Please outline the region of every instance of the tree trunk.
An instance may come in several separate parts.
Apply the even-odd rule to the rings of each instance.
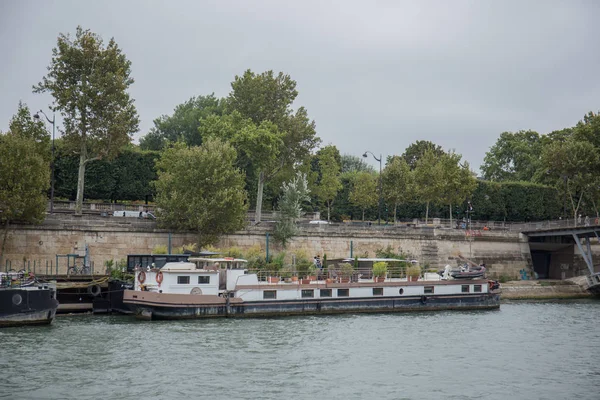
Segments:
[[[425,222],[427,225],[428,221],[428,217],[429,205],[429,201],[427,201],[426,206],[426,218]]]
[[[395,202],[394,207],[394,225],[396,224],[397,220],[397,205]]]
[[[259,175],[257,193],[257,198],[255,210],[255,224],[261,223],[262,203],[263,193],[265,178],[264,171],[260,171]]]
[[[2,241],[2,245],[0,247],[0,269],[2,268],[5,246],[7,238],[9,227],[9,220],[7,219],[4,226],[4,232]]]
[[[363,207],[362,212],[362,220],[364,223],[365,219],[365,210]]]
[[[328,201],[327,204],[327,221],[330,222],[330,213],[331,205],[331,201]]]
[[[576,205],[575,204],[575,203],[572,196],[569,196],[571,201],[573,212],[575,227],[579,223],[578,218],[578,211],[580,207],[582,199],[584,192],[582,191],[580,195]]]
[[[76,200],[75,215],[82,215],[82,208],[84,191],[85,169],[87,161],[87,149],[85,139],[86,141],[85,135],[83,135],[80,153],[78,176],[77,193]]]
[[[453,228],[452,210],[452,204],[449,205],[450,217],[450,228]]]

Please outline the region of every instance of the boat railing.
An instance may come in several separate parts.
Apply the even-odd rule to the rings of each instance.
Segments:
[[[0,272],[0,288],[19,288],[31,286],[36,283],[36,277],[24,270],[19,271]]]
[[[340,282],[348,283],[349,282],[372,282],[376,280],[371,268],[360,268],[350,271],[342,269],[344,268],[328,266],[330,267],[310,271],[282,270],[248,269],[247,274],[256,274],[258,279],[259,284],[288,283],[302,283],[323,281]],[[396,269],[390,270],[379,280],[407,280],[407,272],[405,267]],[[422,272],[421,277],[424,276]]]

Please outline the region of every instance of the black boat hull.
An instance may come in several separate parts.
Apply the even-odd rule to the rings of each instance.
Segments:
[[[5,327],[29,325],[39,325],[50,324],[54,320],[58,306],[55,289],[46,286],[41,289],[37,287],[25,288],[8,288],[0,290],[0,327]]]

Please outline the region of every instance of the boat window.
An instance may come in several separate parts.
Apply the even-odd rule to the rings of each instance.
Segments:
[[[373,296],[383,296],[383,288],[373,288]]]
[[[177,283],[180,284],[189,284],[190,282],[190,276],[178,276],[177,279]]]
[[[209,284],[210,282],[210,276],[198,276],[198,284]]]
[[[321,289],[320,292],[320,297],[332,297],[332,290],[330,289]]]
[[[470,285],[462,285],[461,290],[462,293],[469,293],[470,291]]]
[[[264,291],[263,292],[263,299],[275,299],[277,298],[276,293],[277,295],[277,291],[275,290],[266,290]]]
[[[482,285],[474,285],[474,292],[482,292]]]
[[[424,289],[424,293],[427,294],[433,294],[434,292],[434,286],[425,286]]]
[[[312,289],[303,289],[301,292],[301,297],[304,298],[313,298],[314,296],[314,290]]]
[[[349,289],[337,289],[337,297],[349,297]]]
[[[404,292],[404,289],[402,288],[399,289],[399,293],[401,296]]]

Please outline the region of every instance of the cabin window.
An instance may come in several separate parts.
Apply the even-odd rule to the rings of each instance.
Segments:
[[[198,284],[209,284],[210,282],[210,276],[198,276]]]
[[[373,288],[373,296],[383,296],[383,288]]]
[[[401,296],[404,292],[404,289],[402,288],[399,289],[399,293]]]
[[[470,291],[470,285],[462,285],[461,288],[461,292],[464,293],[469,293]]]
[[[320,297],[332,297],[332,289],[321,289],[320,292]]]
[[[263,292],[263,299],[276,299],[277,297],[277,291],[275,290],[266,290],[264,291]]]
[[[424,293],[427,294],[433,294],[434,292],[434,286],[425,286],[424,289]]]
[[[474,285],[474,292],[480,292],[478,293],[482,292],[482,285]]]
[[[312,289],[303,289],[301,292],[301,297],[304,298],[313,298],[314,296],[314,290]]]
[[[337,297],[349,297],[349,289],[337,289]]]
[[[178,276],[177,279],[177,283],[180,284],[189,284],[190,282],[190,276]]]

